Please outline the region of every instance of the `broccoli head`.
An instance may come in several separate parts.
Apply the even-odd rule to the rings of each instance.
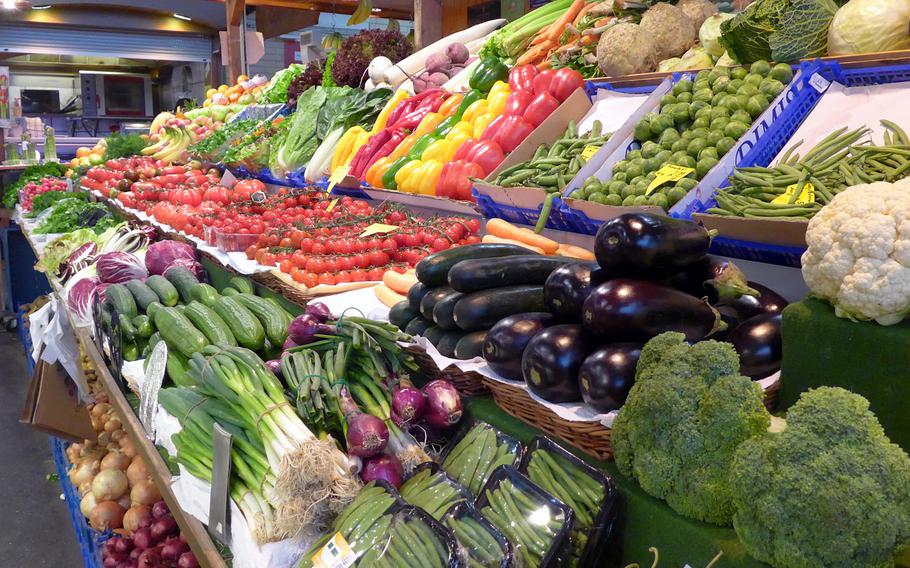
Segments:
[[[865,398],[840,388],[825,387],[806,392],[788,412],[785,429],[743,442],[737,450],[733,464],[732,486],[735,506],[734,527],[751,556],[780,568],[854,568],[894,566],[894,555],[906,552],[910,539],[910,458],[900,447],[890,442]]]
[[[764,406],[762,388],[739,373],[739,358],[731,344],[705,340],[689,347],[682,333],[668,332],[655,337],[643,347],[637,369],[636,380],[620,413],[614,423],[611,437],[617,466],[622,473],[637,480],[645,492],[665,500],[677,513],[712,523],[730,525],[734,513],[730,483],[731,465],[736,448],[742,441],[766,431],[770,423],[770,416]]]

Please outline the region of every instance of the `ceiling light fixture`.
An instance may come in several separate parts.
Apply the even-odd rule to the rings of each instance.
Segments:
[[[174,13],[173,16],[175,18],[187,21],[192,21],[192,19],[190,17],[184,16],[180,14]]]
[[[2,6],[3,8],[8,10],[12,10],[16,9],[16,1],[14,0],[2,0]]]
[[[381,11],[381,9],[379,8],[372,8],[372,12],[377,13]]]
[[[39,6],[32,6],[32,9],[35,10],[44,10],[49,9],[53,6],[49,5],[43,5]]]

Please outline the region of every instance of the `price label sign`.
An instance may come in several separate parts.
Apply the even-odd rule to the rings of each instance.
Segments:
[[[396,230],[400,227],[393,225],[391,225],[376,223],[366,227],[360,236],[362,238],[377,234],[382,234],[391,232]]]
[[[348,175],[349,171],[349,166],[340,166],[334,170],[329,178],[328,191],[330,194],[335,185],[339,183]]]
[[[327,212],[331,212],[334,208],[339,200],[338,198],[334,198],[329,204],[326,209]]]
[[[228,188],[233,188],[233,187],[237,181],[236,177],[228,170],[226,169],[222,177],[221,181],[221,185]]]
[[[811,183],[806,182],[796,199],[791,204],[791,199],[795,195],[799,183],[788,186],[783,194],[779,195],[771,201],[772,204],[781,205],[801,205],[815,202],[815,188]]]
[[[164,378],[168,353],[167,345],[161,340],[152,351],[148,358],[148,364],[145,374],[145,379],[141,388],[139,418],[150,438],[154,439],[155,428],[154,421],[158,405],[158,395]]]
[[[348,568],[353,565],[357,558],[357,556],[341,533],[337,532],[311,559],[315,568]]]
[[[646,191],[645,195],[649,195],[656,189],[665,183],[678,181],[695,171],[693,168],[671,164],[666,164],[658,170],[654,179],[649,185]]]
[[[595,145],[586,145],[580,154],[580,157],[586,162],[588,161],[600,150],[601,146]]]

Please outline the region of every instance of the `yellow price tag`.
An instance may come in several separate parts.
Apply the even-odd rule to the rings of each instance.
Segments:
[[[329,204],[326,209],[327,212],[331,212],[334,208],[339,200],[338,198],[334,198]]]
[[[367,226],[361,234],[360,237],[362,238],[370,236],[375,234],[379,234],[388,233],[393,231],[398,230],[399,226],[376,223]]]
[[[588,161],[600,150],[601,146],[593,145],[586,145],[583,149],[580,156],[586,163]]]
[[[311,559],[315,568],[347,568],[353,565],[357,558],[357,554],[353,551],[348,543],[341,533],[337,532]]]
[[[650,195],[653,191],[666,182],[675,182],[685,177],[690,173],[695,171],[693,168],[671,164],[667,164],[662,167],[656,172],[656,176],[647,189],[645,195]]]
[[[812,183],[806,182],[800,194],[792,204],[795,205],[800,205],[815,202],[815,189]],[[799,184],[794,184],[787,187],[784,193],[775,198],[771,202],[772,204],[781,205],[789,205],[792,197],[795,193],[796,189]]]
[[[330,193],[336,184],[340,182],[348,175],[350,168],[347,164],[343,166],[340,166],[333,171],[329,179],[328,192]]]

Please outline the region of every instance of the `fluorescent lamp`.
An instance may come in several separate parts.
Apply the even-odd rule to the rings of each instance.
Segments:
[[[174,19],[175,18],[187,21],[192,21],[190,17],[185,16],[175,13],[173,15]]]
[[[379,8],[372,8],[372,12],[377,13],[381,11],[381,9]]]
[[[16,8],[16,1],[14,0],[2,0],[2,6],[4,9],[11,10],[15,10]]]
[[[44,10],[49,9],[53,6],[49,5],[43,5],[39,6],[32,6],[32,9],[35,10]]]

